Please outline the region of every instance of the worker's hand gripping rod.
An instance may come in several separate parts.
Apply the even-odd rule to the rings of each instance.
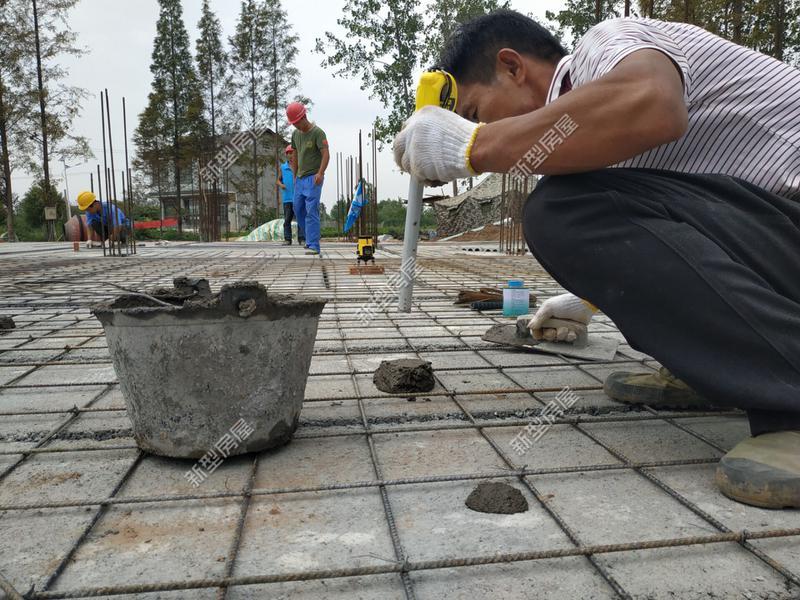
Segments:
[[[424,183],[412,175],[410,178],[407,207],[401,267],[401,283],[398,300],[398,311],[403,312],[410,312],[411,308],[420,224],[422,214]],[[416,110],[428,105],[437,105],[448,110],[455,110],[457,99],[457,88],[455,80],[449,73],[442,71],[429,71],[422,74],[416,93]]]

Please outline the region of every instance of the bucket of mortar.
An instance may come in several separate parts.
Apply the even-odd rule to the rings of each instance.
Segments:
[[[163,456],[198,458],[224,443],[224,456],[261,450],[287,443],[296,429],[303,400],[319,319],[325,299],[267,294],[263,286],[249,281],[223,287],[218,294],[211,294],[206,280],[192,280],[175,279],[175,290],[155,290],[149,295],[126,295],[91,309],[105,329],[109,349],[132,424],[134,436],[141,449]]]

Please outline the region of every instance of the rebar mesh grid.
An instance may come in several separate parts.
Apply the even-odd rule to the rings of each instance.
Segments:
[[[675,469],[710,469],[742,428],[743,416],[734,410],[681,413],[620,406],[601,395],[603,376],[611,368],[648,372],[659,365],[624,344],[613,362],[593,363],[552,356],[504,351],[479,340],[483,330],[502,319],[495,313],[475,313],[451,303],[460,288],[500,285],[510,277],[523,278],[539,298],[562,291],[530,258],[467,256],[456,244],[422,245],[414,311],[407,315],[384,310],[366,325],[359,322],[359,309],[374,298],[399,267],[398,248],[389,245],[377,257],[387,268],[383,276],[349,275],[352,247],[336,244],[323,259],[308,259],[267,245],[195,244],[163,249],[141,248],[137,257],[96,261],[51,254],[5,256],[0,282],[0,313],[14,315],[19,327],[0,338],[0,502],[0,529],[39,515],[72,515],[74,534],[25,571],[0,548],[0,589],[9,597],[58,598],[191,590],[238,598],[253,586],[326,580],[386,581],[385,597],[445,597],[437,592],[451,584],[446,569],[458,568],[473,584],[485,575],[479,565],[514,565],[536,574],[534,562],[575,559],[586,563],[569,563],[586,576],[592,597],[640,597],[643,584],[625,568],[625,561],[647,561],[647,550],[710,547],[759,572],[765,597],[795,597],[800,591],[800,564],[778,546],[763,546],[763,540],[796,539],[800,520],[749,508],[745,526],[692,497],[698,490],[674,483]],[[126,419],[100,325],[89,316],[86,305],[114,295],[113,291],[85,287],[93,278],[135,288],[166,284],[180,275],[209,277],[213,286],[245,279],[259,280],[271,291],[321,295],[331,299],[321,319],[303,415],[295,441],[284,449],[228,461],[224,488],[184,492],[167,478],[176,468],[138,452],[127,427],[110,427]],[[226,548],[201,577],[128,576],[124,562],[130,559],[130,544],[119,546],[121,573],[110,572],[90,586],[80,584],[88,566],[126,513],[144,521],[168,507],[226,513],[225,527],[216,527],[216,540]],[[511,530],[483,553],[470,546],[468,533],[452,522],[449,542],[435,549],[414,520],[425,522],[426,504],[409,514],[408,498],[433,499],[493,478],[522,486],[549,543],[520,543]],[[271,517],[276,528],[293,526],[299,548],[322,557],[316,568],[251,568],[267,502],[291,514],[294,503],[324,508],[332,496],[347,505],[344,515],[358,513],[362,493],[376,504],[374,534],[386,554],[362,553],[370,544],[340,542],[341,559],[300,538],[322,533],[314,525],[280,524],[280,512]],[[553,489],[585,477],[601,477],[602,486],[631,486],[656,502],[652,518],[670,532],[675,519],[681,535],[624,532],[624,539],[594,532],[575,511],[580,502]],[[420,357],[434,362],[438,385],[433,392],[412,397],[384,394],[371,387],[371,371],[387,356]],[[524,457],[514,456],[507,438],[523,429],[565,385],[585,397]],[[120,463],[111,474],[82,474],[105,482],[107,490],[71,488],[66,498],[36,470],[48,456],[78,473],[87,459]],[[342,459],[336,468],[292,478],[273,469],[303,465],[284,458],[310,444],[306,461],[322,463],[326,450]],[[665,457],[654,453],[647,440],[626,440],[644,426],[688,449],[662,448]],[[75,284],[44,284],[43,290],[11,288],[10,282],[74,278]],[[612,323],[601,317],[592,326],[597,333],[619,336]],[[12,542],[5,552],[23,552],[24,541]],[[729,511],[740,506],[718,499]],[[354,539],[365,532],[354,522]],[[709,590],[698,580],[698,594]]]

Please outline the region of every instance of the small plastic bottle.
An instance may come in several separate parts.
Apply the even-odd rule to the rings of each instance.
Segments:
[[[521,280],[509,280],[507,286],[503,290],[503,315],[507,317],[515,317],[529,314],[530,290],[524,287],[524,282]]]

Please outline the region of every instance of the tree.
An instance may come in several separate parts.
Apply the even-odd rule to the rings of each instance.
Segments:
[[[273,68],[267,49],[271,45],[268,34],[269,22],[265,8],[254,0],[243,0],[234,36],[230,38],[232,70],[235,89],[239,91],[245,116],[244,122],[253,134],[252,153],[248,160],[252,177],[250,190],[245,187],[243,191],[251,191],[254,199],[254,210],[258,204],[258,178],[266,163],[258,151],[258,141],[255,132],[260,130],[260,123],[263,118],[262,107],[268,104],[267,75]]]
[[[210,133],[209,148],[212,156],[217,153],[216,142],[219,122],[227,120],[224,110],[231,91],[231,82],[228,70],[228,57],[222,42],[222,31],[220,21],[211,10],[209,4],[209,0],[203,0],[202,15],[198,25],[199,34],[196,44],[196,58],[199,83],[203,101],[205,119],[210,125]],[[224,124],[222,129],[229,129]]]
[[[281,0],[266,0],[265,8],[271,44],[268,48],[268,59],[272,64],[272,70],[267,76],[270,92],[268,106],[272,112],[274,129],[274,168],[278,169],[280,146],[279,140],[281,136],[285,137],[288,132],[289,124],[285,120],[283,108],[287,103],[288,98],[292,91],[298,86],[299,72],[295,65],[295,61],[298,51],[297,46],[298,36],[293,33],[286,14],[281,5]],[[280,192],[276,187],[276,210],[280,209],[281,205]],[[304,104],[309,104],[308,100],[297,96],[297,100],[305,100]]]
[[[425,37],[423,55],[424,66],[429,66],[436,61],[442,48],[458,26],[479,16],[500,8],[509,8],[509,3],[496,0],[437,0],[429,5],[427,11],[428,23],[425,29],[427,33]]]
[[[64,199],[52,185],[47,188],[43,180],[38,182],[30,188],[16,206],[16,212],[17,234],[20,239],[28,241],[38,241],[46,239],[43,233],[43,227],[45,226],[44,211],[44,206],[55,206],[57,213],[57,220],[63,222],[68,218]],[[49,193],[45,194],[45,190],[49,188]]]
[[[546,18],[557,25],[554,33],[562,40],[569,39],[573,45],[593,26],[606,19],[619,17],[624,12],[620,10],[619,2],[615,0],[567,0],[564,8],[556,13],[546,10]]]
[[[563,38],[567,32],[574,43],[592,26],[601,20],[617,17],[625,13],[625,8],[629,6],[631,15],[694,24],[725,38],[794,65],[800,64],[800,0],[756,0],[747,4],[742,0],[647,0],[639,0],[634,7],[628,2],[609,0],[567,0],[565,8],[557,13],[547,12],[547,18],[555,24],[559,36]]]
[[[208,0],[203,0],[201,19],[198,24],[199,35],[196,44],[196,58],[198,74],[204,107],[204,118],[210,126],[208,139],[203,140],[203,148],[213,159],[217,154],[217,127],[220,116],[224,116],[224,107],[231,90],[231,84],[228,72],[228,58],[222,43],[222,29],[219,20],[210,8]],[[218,211],[219,178],[213,170],[212,199],[209,209],[213,213]],[[216,229],[204,233],[214,242]]]
[[[7,232],[9,241],[14,241],[14,221],[12,179],[12,163],[11,150],[12,144],[19,148],[30,147],[29,139],[20,133],[31,102],[25,92],[34,87],[31,78],[32,71],[26,63],[25,39],[20,26],[24,21],[24,15],[19,2],[6,0],[1,2],[3,10],[0,10],[0,38],[3,42],[0,46],[0,161],[2,168],[2,180],[3,202],[5,206]]]
[[[44,189],[49,189],[51,183],[49,169],[49,164],[56,139],[67,137],[68,126],[79,111],[80,102],[86,97],[86,93],[78,88],[61,86],[60,91],[66,96],[61,98],[53,94],[57,81],[66,75],[66,71],[53,62],[54,58],[69,54],[80,56],[84,51],[75,45],[76,35],[66,24],[68,11],[77,4],[77,0],[32,0],[33,32],[33,46],[35,50],[37,81],[37,90],[39,106],[40,139],[42,150],[41,165]],[[78,147],[75,153],[85,157],[91,155],[86,140],[75,138]],[[48,241],[54,241],[56,234],[53,221],[47,221]],[[60,115],[48,111],[48,106],[61,108],[64,112]]]
[[[160,204],[163,189],[170,183],[167,177],[169,156],[167,156],[170,146],[170,137],[166,122],[159,109],[167,102],[155,96],[156,92],[151,92],[147,106],[139,116],[139,122],[133,134],[133,141],[136,151],[133,162],[134,168],[137,172],[149,171],[151,180],[157,189]],[[144,189],[140,185],[136,189]]]
[[[387,118],[377,118],[375,122],[377,139],[386,142],[390,141],[414,109],[414,88],[413,73],[419,62],[424,45],[420,38],[425,30],[424,21],[416,0],[346,0],[342,18],[337,19],[337,24],[345,29],[345,36],[341,38],[328,31],[323,39],[316,39],[316,52],[325,55],[322,66],[333,69],[336,76],[360,79],[361,89],[368,92],[371,98],[378,98],[390,112]]]
[[[182,234],[182,216],[181,171],[184,164],[192,159],[191,151],[197,148],[192,143],[203,129],[202,109],[203,104],[189,46],[189,39],[183,20],[180,0],[159,0],[160,10],[150,69],[153,76],[152,89],[146,111],[150,118],[159,120],[158,125],[167,129],[171,135],[170,141],[176,200],[178,209],[178,232]],[[144,132],[152,131],[152,127],[145,127]]]
[[[78,0],[38,0],[35,4],[28,0],[0,0],[0,119],[0,165],[3,177],[8,230],[13,233],[13,211],[9,209],[13,196],[11,173],[15,168],[25,169],[49,181],[49,161],[83,159],[92,155],[86,139],[70,134],[72,123],[79,113],[87,94],[83,89],[64,84],[64,80],[68,73],[60,64],[59,59],[65,55],[80,56],[84,51],[76,45],[76,36],[67,25],[68,13]],[[37,153],[37,145],[41,145],[42,153]]]

